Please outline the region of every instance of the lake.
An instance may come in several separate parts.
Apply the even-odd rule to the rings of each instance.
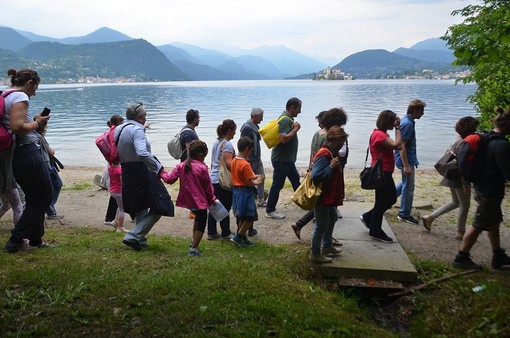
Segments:
[[[303,101],[302,112],[296,119],[300,124],[298,166],[305,167],[308,161],[311,138],[318,128],[315,117],[320,111],[335,107],[343,107],[347,112],[349,119],[345,129],[349,135],[350,150],[348,167],[355,168],[363,167],[368,140],[379,112],[385,109],[393,110],[400,116],[404,116],[409,102],[416,97],[427,103],[424,116],[416,122],[418,155],[422,168],[431,168],[455,137],[454,124],[461,117],[475,114],[474,107],[465,100],[477,89],[475,85],[455,85],[453,81],[433,80],[357,80],[353,81],[267,80],[261,81],[225,81],[116,84],[56,85],[41,85],[36,96],[31,99],[30,114],[36,114],[46,106],[52,109],[47,135],[48,142],[56,151],[57,157],[66,165],[96,166],[106,164],[94,143],[95,138],[107,129],[106,123],[112,114],[125,115],[125,107],[132,102],[143,102],[148,112],[148,122],[153,123],[147,133],[153,152],[165,166],[174,166],[178,161],[171,158],[166,149],[166,143],[185,125],[185,112],[191,108],[200,110],[201,122],[197,129],[198,136],[211,147],[216,137],[216,128],[223,119],[230,118],[236,122],[239,128],[248,119],[252,106],[261,107],[266,113],[261,126],[280,115],[290,97],[296,96]],[[270,151],[263,145],[263,157],[266,167],[270,167]],[[237,134],[233,141],[235,146],[238,139]]]

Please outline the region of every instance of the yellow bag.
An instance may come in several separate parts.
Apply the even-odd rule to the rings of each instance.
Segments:
[[[270,149],[276,146],[280,143],[279,132],[279,123],[282,119],[286,117],[285,115],[277,119],[274,119],[270,121],[265,125],[259,129],[259,132],[267,146]]]
[[[297,188],[292,197],[292,201],[301,208],[305,210],[310,210],[314,208],[322,192],[322,182],[314,184],[311,178],[311,172],[308,170],[302,182],[298,188]]]

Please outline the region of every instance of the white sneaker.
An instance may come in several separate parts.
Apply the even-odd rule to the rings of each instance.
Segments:
[[[286,216],[282,214],[275,210],[275,211],[268,213],[266,213],[266,218],[279,219],[284,219],[285,217]]]

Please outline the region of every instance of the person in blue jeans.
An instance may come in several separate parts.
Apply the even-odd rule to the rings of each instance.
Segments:
[[[408,107],[406,116],[400,120],[400,126],[402,141],[402,146],[400,150],[395,150],[395,159],[396,165],[401,171],[402,181],[396,185],[397,196],[401,196],[401,202],[398,215],[399,220],[412,224],[420,224],[411,214],[415,185],[415,168],[420,164],[417,157],[416,146],[415,121],[423,116],[426,103],[418,99],[411,101]]]
[[[273,168],[273,179],[267,202],[266,211],[266,218],[282,219],[286,216],[276,211],[276,205],[278,201],[280,192],[284,186],[285,180],[288,176],[294,191],[300,186],[300,177],[295,164],[297,156],[298,146],[298,138],[297,133],[301,127],[299,123],[293,120],[301,111],[302,103],[300,99],[294,97],[287,100],[286,109],[280,116],[286,116],[279,121],[279,133],[280,143],[272,149],[271,160]]]

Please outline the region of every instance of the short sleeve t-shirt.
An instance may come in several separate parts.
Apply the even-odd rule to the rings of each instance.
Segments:
[[[409,115],[407,115],[401,119],[400,123],[401,133],[401,137],[403,141],[407,141],[405,148],[409,165],[417,167],[419,164],[417,157],[416,145],[415,122],[413,118]],[[395,150],[395,155],[396,163],[397,167],[402,168],[403,164],[398,150]]]
[[[211,158],[211,180],[213,184],[219,184],[219,175],[218,177],[219,172],[220,158],[223,152],[227,152],[235,154],[234,148],[231,142],[223,139],[217,140],[213,146]],[[223,150],[220,149],[223,143]]]
[[[393,151],[391,148],[384,147],[383,143],[389,136],[387,133],[375,128],[371,136],[370,143],[371,165],[372,167],[382,153],[382,167],[383,171],[389,172],[393,172],[395,165],[395,159]]]
[[[248,161],[241,157],[237,156],[233,158],[231,166],[232,176],[231,175],[232,181],[232,186],[247,186],[246,183],[249,179],[254,179],[255,175]]]
[[[288,141],[288,142],[284,144],[280,143],[272,149],[271,158],[272,160],[276,160],[282,162],[296,162],[297,157],[298,145],[298,138],[297,134]],[[283,112],[280,116],[287,116],[279,121],[279,133],[284,134],[289,133],[293,128],[294,120],[285,113],[287,112]]]
[[[194,129],[188,128],[190,127],[184,126],[180,134],[180,140],[183,151],[180,160],[184,162],[187,158],[186,148],[186,144],[188,144],[195,140],[199,139],[197,134]]]

